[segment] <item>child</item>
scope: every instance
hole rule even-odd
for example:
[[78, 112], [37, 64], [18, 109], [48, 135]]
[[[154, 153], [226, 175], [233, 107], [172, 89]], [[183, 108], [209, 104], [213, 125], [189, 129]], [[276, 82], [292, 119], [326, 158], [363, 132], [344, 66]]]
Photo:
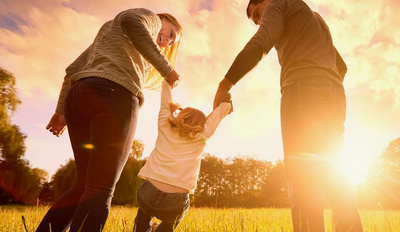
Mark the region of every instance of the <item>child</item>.
[[[135, 221], [134, 231], [139, 232], [151, 231], [150, 224], [151, 219], [155, 216], [162, 221], [158, 226], [156, 231], [172, 231], [177, 228], [180, 222], [188, 211], [190, 204], [189, 193], [193, 194], [197, 184], [197, 180], [200, 168], [201, 156], [206, 145], [207, 140], [212, 136], [222, 119], [232, 111], [231, 97], [229, 93], [222, 103], [207, 117], [202, 111], [189, 107], [182, 109], [178, 104], [172, 103], [171, 89], [167, 81], [164, 80], [162, 84], [161, 99], [161, 105], [158, 120], [158, 135], [155, 146], [146, 163], [140, 171], [138, 176], [146, 180], [142, 183], [137, 192], [137, 199], [139, 207]], [[175, 111], [180, 111], [176, 116]]]

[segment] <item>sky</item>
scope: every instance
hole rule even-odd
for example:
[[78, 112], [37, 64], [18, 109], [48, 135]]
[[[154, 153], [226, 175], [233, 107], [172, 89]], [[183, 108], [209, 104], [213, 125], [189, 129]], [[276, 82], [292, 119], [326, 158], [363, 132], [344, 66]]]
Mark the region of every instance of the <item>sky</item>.
[[[189, 106], [197, 108], [208, 114], [212, 109], [212, 103], [218, 84], [223, 78], [236, 56], [258, 29], [248, 18], [245, 12], [248, 0], [84, 0], [0, 0], [0, 66], [13, 73], [17, 80], [18, 96], [22, 102], [11, 120], [27, 135], [25, 159], [29, 161], [31, 166], [43, 169], [52, 175], [73, 156], [67, 132], [57, 138], [44, 129], [54, 112], [66, 68], [93, 40], [100, 26], [125, 9], [143, 7], [158, 13], [168, 12], [175, 16], [183, 27], [183, 35], [177, 59], [177, 70], [182, 79], [180, 84], [173, 92], [173, 99], [184, 107]], [[378, 156], [390, 141], [400, 137], [400, 23], [400, 0], [367, 1], [355, 0], [305, 0], [311, 9], [320, 13], [330, 28], [335, 46], [347, 63], [348, 71], [344, 81], [347, 98], [347, 113], [344, 150], [347, 157], [343, 161], [349, 166], [348, 171], [357, 170], [356, 166], [365, 167], [370, 160]], [[280, 127], [280, 91], [279, 80], [280, 68], [274, 48], [255, 68], [231, 89], [234, 106], [234, 112], [223, 120], [220, 126], [205, 148], [206, 152], [222, 158], [247, 155], [271, 161], [283, 159], [283, 154]], [[135, 137], [145, 144], [144, 157], [148, 156], [153, 148], [157, 134], [156, 122], [159, 105], [159, 92], [145, 90], [145, 105], [141, 108]]]

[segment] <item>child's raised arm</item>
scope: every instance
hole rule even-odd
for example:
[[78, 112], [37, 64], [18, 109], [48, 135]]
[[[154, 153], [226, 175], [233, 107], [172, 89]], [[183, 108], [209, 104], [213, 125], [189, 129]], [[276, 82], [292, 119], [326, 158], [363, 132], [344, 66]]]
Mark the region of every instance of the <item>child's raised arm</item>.
[[208, 117], [206, 122], [204, 126], [204, 130], [203, 134], [206, 139], [210, 138], [214, 133], [219, 125], [221, 121], [226, 115], [230, 114], [233, 110], [232, 106], [231, 95], [230, 96], [229, 92], [223, 101]]
[[171, 88], [168, 82], [164, 79], [162, 83], [161, 98], [161, 104], [158, 119], [158, 126], [159, 126], [166, 122], [166, 119], [171, 116], [172, 113], [170, 108], [169, 104], [172, 100], [172, 97]]

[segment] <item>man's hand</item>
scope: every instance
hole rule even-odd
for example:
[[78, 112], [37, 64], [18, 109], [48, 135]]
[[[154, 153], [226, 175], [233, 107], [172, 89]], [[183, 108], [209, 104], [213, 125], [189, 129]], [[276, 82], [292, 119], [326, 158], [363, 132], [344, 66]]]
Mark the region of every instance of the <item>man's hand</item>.
[[166, 77], [165, 78], [165, 79], [169, 84], [171, 88], [172, 89], [178, 85], [180, 81], [180, 77], [178, 73], [177, 73], [174, 68], [174, 70]]
[[46, 127], [45, 128], [58, 137], [62, 135], [66, 128], [66, 123], [64, 115], [60, 113], [56, 112], [55, 112], [50, 121]]
[[[224, 101], [228, 94], [230, 89], [233, 85], [228, 79], [224, 78], [220, 83], [214, 99], [213, 107], [214, 111], [220, 104], [220, 103]], [[229, 97], [230, 99], [230, 95], [229, 93]]]

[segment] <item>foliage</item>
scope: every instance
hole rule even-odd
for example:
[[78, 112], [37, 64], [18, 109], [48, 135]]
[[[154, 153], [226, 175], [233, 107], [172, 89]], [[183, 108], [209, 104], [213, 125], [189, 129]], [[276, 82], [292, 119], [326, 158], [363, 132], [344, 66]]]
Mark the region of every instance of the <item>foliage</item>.
[[137, 160], [133, 157], [129, 157], [127, 162], [122, 172], [119, 180], [116, 186], [116, 188], [112, 202], [114, 204], [129, 204], [137, 206], [136, 193], [138, 188], [143, 181], [142, 179], [138, 178], [138, 174], [140, 170], [145, 164], [145, 160]]
[[23, 203], [34, 204], [36, 201], [36, 197], [40, 192], [42, 188], [42, 184], [47, 177], [48, 173], [43, 170], [35, 168], [36, 169], [31, 169], [28, 162], [24, 160], [20, 159], [11, 163], [4, 161], [0, 163], [0, 204], [19, 203], [19, 204]]
[[274, 166], [270, 161], [258, 160], [254, 157], [246, 156], [237, 156], [233, 158], [229, 158], [224, 161], [216, 157], [209, 154], [205, 154], [202, 160], [197, 189], [193, 198], [193, 205], [197, 206], [230, 207], [285, 207], [289, 205], [289, 200], [287, 194], [286, 182], [283, 171], [283, 164], [279, 160]]
[[61, 166], [52, 177], [53, 186], [54, 192], [54, 199], [56, 200], [62, 196], [66, 191], [73, 187], [76, 181], [77, 176], [76, 173], [76, 167], [75, 162], [73, 159], [69, 159], [66, 164]]
[[[16, 81], [15, 77], [9, 72], [0, 67], [0, 133], [6, 130], [9, 125], [10, 127], [10, 118], [15, 111], [17, 107], [17, 105], [21, 103], [17, 96], [16, 89], [15, 90]], [[1, 142], [0, 145], [1, 148]]]
[[40, 204], [41, 203], [49, 203], [54, 201], [54, 182], [52, 181], [50, 182], [46, 182], [44, 183], [41, 191], [38, 196]]
[[143, 142], [140, 140], [134, 140], [131, 149], [131, 153], [130, 151], [129, 157], [132, 157], [136, 159], [141, 159], [143, 154], [144, 146]]
[[0, 204], [19, 203], [28, 203], [32, 204], [36, 202], [36, 197], [41, 190], [42, 185], [48, 174], [43, 170], [35, 168], [33, 169], [30, 167], [29, 162], [23, 159], [25, 152], [25, 143], [26, 135], [21, 132], [19, 127], [12, 124], [10, 118], [15, 111], [18, 105], [21, 103], [17, 96], [16, 89], [15, 90], [16, 81], [15, 77], [10, 73], [0, 67]]
[[[134, 140], [131, 152], [122, 172], [114, 193], [113, 204], [136, 204], [136, 191], [142, 181], [137, 176], [140, 169], [144, 164], [146, 160], [137, 160], [137, 158], [142, 156], [144, 145], [140, 140]], [[73, 187], [76, 181], [76, 166], [74, 160], [69, 159], [66, 164], [61, 166], [56, 172], [53, 176], [54, 194], [54, 199], [56, 200], [69, 189]]]
[[389, 142], [387, 147], [382, 152], [379, 158], [373, 162], [370, 168], [368, 177], [366, 181], [358, 186], [356, 194], [357, 199], [360, 206], [371, 209], [400, 209], [400, 138], [398, 138]]

